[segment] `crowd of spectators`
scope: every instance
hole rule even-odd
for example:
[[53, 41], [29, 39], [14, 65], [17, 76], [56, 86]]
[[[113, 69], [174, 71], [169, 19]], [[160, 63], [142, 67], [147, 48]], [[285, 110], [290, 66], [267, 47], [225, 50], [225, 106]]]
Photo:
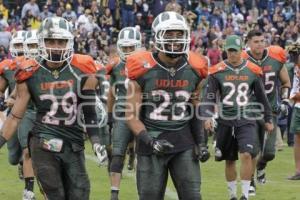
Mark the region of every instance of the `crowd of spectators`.
[[144, 46], [150, 49], [151, 39], [151, 24], [154, 18], [161, 12], [165, 10], [172, 11], [177, 11], [185, 16], [191, 28], [191, 48], [193, 51], [200, 52], [208, 56], [212, 64], [219, 62], [222, 58], [222, 47], [224, 38], [228, 35], [233, 34], [237, 34], [244, 37], [247, 32], [251, 29], [259, 29], [263, 30], [268, 44], [275, 44], [283, 47], [297, 40], [299, 34], [300, 24], [298, 20], [300, 16], [299, 7], [296, 0], [225, 0], [221, 1], [213, 0], [107, 0], [55, 0], [39, 1], [31, 0], [27, 1], [17, 0], [13, 1], [9, 0], [0, 0], [0, 60], [8, 56], [8, 47], [12, 32], [19, 30], [24, 30], [37, 29], [40, 25], [42, 20], [50, 16], [60, 16], [65, 18], [71, 22], [74, 27], [75, 43], [75, 51], [79, 53], [89, 54], [103, 63], [107, 62], [109, 55], [114, 51], [118, 33], [122, 27], [131, 26], [137, 26], [142, 33]]

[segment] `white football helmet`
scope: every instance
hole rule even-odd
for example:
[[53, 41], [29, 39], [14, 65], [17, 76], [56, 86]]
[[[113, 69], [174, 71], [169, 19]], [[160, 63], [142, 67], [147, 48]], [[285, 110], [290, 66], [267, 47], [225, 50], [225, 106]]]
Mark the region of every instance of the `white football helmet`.
[[[24, 44], [26, 33], [26, 31], [16, 31], [12, 36], [12, 40], [11, 38], [9, 50], [12, 56], [12, 57], [16, 57], [24, 54]], [[16, 47], [19, 45], [21, 47]]]
[[[156, 17], [152, 24], [152, 30], [154, 37], [154, 47], [159, 51], [169, 54], [184, 54], [188, 53], [191, 39], [190, 38], [190, 29], [184, 17], [181, 15], [175, 12], [171, 11], [167, 11], [160, 14]], [[183, 36], [180, 38], [166, 38], [165, 35], [167, 31], [171, 31], [174, 30], [178, 30], [183, 32]], [[183, 46], [180, 50], [176, 49], [174, 45], [178, 45], [179, 44]], [[171, 45], [171, 47], [167, 47], [167, 45]]]
[[[61, 17], [49, 17], [44, 20], [41, 25], [39, 30], [38, 31], [38, 50], [39, 56], [48, 61], [53, 62], [59, 63], [60, 62], [68, 61], [72, 58], [74, 50], [73, 48], [74, 44], [74, 37], [72, 33], [72, 27], [70, 23], [65, 19]], [[46, 38], [47, 39], [67, 40], [67, 45], [63, 48], [52, 48], [46, 47], [45, 42]], [[53, 52], [61, 52], [58, 54]]]
[[[125, 60], [127, 56], [131, 54], [141, 47], [141, 33], [134, 27], [126, 27], [121, 30], [118, 35], [117, 48], [117, 50], [122, 60]], [[122, 48], [123, 47], [128, 47], [130, 46], [135, 46], [134, 51], [130, 52], [124, 52]]]
[[[32, 30], [27, 32], [24, 44], [24, 54], [26, 58], [28, 58], [35, 59], [38, 55], [38, 45], [37, 30]], [[36, 47], [32, 46], [35, 45], [36, 45]]]

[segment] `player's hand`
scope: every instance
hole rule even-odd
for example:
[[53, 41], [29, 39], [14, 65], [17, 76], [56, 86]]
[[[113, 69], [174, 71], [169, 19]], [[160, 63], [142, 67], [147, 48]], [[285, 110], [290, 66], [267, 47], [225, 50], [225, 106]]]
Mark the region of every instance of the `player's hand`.
[[93, 146], [93, 148], [94, 152], [97, 157], [99, 161], [99, 164], [102, 165], [103, 165], [108, 158], [105, 145], [102, 145], [98, 143], [95, 143]]
[[273, 123], [266, 122], [265, 125], [265, 130], [270, 134], [271, 134], [274, 128], [274, 127]]
[[154, 153], [157, 154], [163, 154], [168, 151], [174, 148], [174, 145], [169, 142], [168, 141], [163, 139], [164, 140], [153, 140], [152, 142], [152, 146], [151, 144]]
[[15, 102], [15, 99], [11, 97], [8, 97], [5, 101], [6, 106], [10, 108], [12, 108]]
[[194, 150], [194, 159], [202, 162], [206, 162], [210, 157], [210, 152], [208, 151], [208, 147], [201, 144], [197, 144], [199, 145], [195, 145]]
[[7, 107], [6, 103], [5, 102], [5, 98], [4, 97], [0, 97], [0, 111], [4, 111]]
[[213, 124], [214, 126], [213, 121], [212, 119], [209, 119], [204, 122], [204, 126], [205, 130], [213, 131]]

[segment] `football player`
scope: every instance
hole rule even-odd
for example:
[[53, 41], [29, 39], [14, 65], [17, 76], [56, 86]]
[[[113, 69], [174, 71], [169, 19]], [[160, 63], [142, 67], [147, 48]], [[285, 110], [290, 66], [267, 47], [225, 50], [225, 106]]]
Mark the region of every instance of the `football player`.
[[[35, 114], [34, 113], [31, 106], [27, 113], [23, 120], [22, 120], [20, 128], [18, 130], [18, 134], [16, 134], [9, 140], [7, 145], [9, 153], [9, 162], [13, 165], [19, 164], [19, 176], [25, 180], [25, 188], [23, 192], [23, 200], [29, 200], [34, 199], [33, 186], [34, 188], [34, 176], [32, 166], [27, 147], [27, 139], [28, 133], [31, 129], [32, 125], [31, 121]], [[27, 32], [23, 31], [17, 31], [12, 37], [10, 44], [10, 51], [13, 58], [12, 60], [5, 60], [0, 63], [0, 72], [1, 76], [0, 81], [1, 93], [3, 94], [7, 87], [9, 96], [4, 103], [4, 97], [1, 97], [1, 112], [9, 106], [8, 115], [15, 101], [15, 83], [14, 74], [16, 70], [25, 59], [24, 54], [25, 39]]]
[[128, 56], [126, 60], [126, 67], [129, 80], [127, 92], [126, 119], [129, 127], [136, 137], [137, 141], [136, 151], [137, 153], [137, 184], [139, 200], [163, 200], [169, 172], [178, 193], [178, 199], [190, 199], [197, 200], [201, 199], [200, 190], [200, 173], [199, 160], [205, 162], [209, 157], [206, 144], [202, 144], [200, 140], [201, 126], [201, 121], [196, 116], [195, 108], [199, 106], [199, 93], [200, 83], [207, 75], [207, 59], [189, 51], [190, 39], [190, 30], [183, 16], [175, 12], [163, 12], [156, 17], [152, 24], [152, 29], [154, 37], [154, 45], [157, 52], [140, 51]]
[[294, 102], [294, 108], [293, 110], [290, 131], [295, 134], [294, 135], [294, 153], [295, 165], [296, 171], [295, 169], [295, 174], [287, 178], [290, 180], [300, 180], [300, 70], [299, 66], [300, 62], [300, 56], [298, 55], [297, 67], [296, 65], [294, 71], [293, 86], [291, 92], [290, 97]]
[[[120, 187], [121, 178], [121, 174], [124, 164], [127, 146], [128, 146], [129, 142], [133, 141], [133, 135], [128, 127], [124, 118], [125, 114], [126, 91], [125, 82], [126, 81], [125, 66], [126, 59], [127, 57], [141, 48], [141, 36], [140, 32], [133, 27], [126, 27], [119, 32], [117, 44], [117, 50], [120, 57], [116, 57], [106, 66], [107, 72], [110, 76], [110, 84], [111, 86], [108, 97], [108, 109], [109, 123], [114, 122], [112, 137], [112, 159], [110, 167], [111, 191], [111, 200], [118, 200], [118, 194]], [[134, 156], [133, 148], [131, 151]], [[112, 119], [117, 118], [115, 121]]]
[[[236, 180], [237, 176], [235, 162], [238, 158], [238, 151], [241, 159], [241, 173], [240, 173], [242, 188], [242, 195], [240, 200], [247, 200], [252, 172], [252, 158], [256, 156], [253, 151], [255, 130], [255, 121], [253, 116], [250, 115], [254, 112], [251, 109], [250, 99], [253, 92], [258, 100], [264, 107], [264, 112], [265, 126], [267, 131], [272, 131], [273, 127], [270, 105], [265, 94], [261, 78], [262, 70], [256, 65], [241, 58], [242, 48], [242, 42], [241, 38], [235, 35], [231, 35], [226, 38], [225, 45], [225, 49], [227, 53], [227, 60], [217, 64], [209, 69], [209, 77], [204, 102], [206, 105], [202, 107], [201, 114], [205, 117], [213, 117], [214, 108], [214, 104], [217, 100], [216, 96], [218, 91], [220, 94], [219, 116], [216, 137], [216, 152], [215, 157], [216, 161], [225, 160], [225, 174], [228, 185], [229, 192], [231, 200], [237, 200]], [[205, 129], [213, 130], [212, 119], [205, 120]]]
[[[275, 46], [265, 47], [265, 40], [264, 36], [262, 32], [258, 30], [253, 30], [248, 33], [247, 38], [249, 50], [243, 52], [242, 57], [252, 62], [261, 67], [263, 74], [263, 80], [267, 96], [272, 108], [273, 116], [273, 123], [277, 128], [277, 121], [276, 117], [280, 111], [285, 112], [288, 110], [288, 100], [289, 96], [290, 81], [287, 69], [284, 65], [286, 61], [286, 54], [284, 50], [279, 46]], [[273, 130], [273, 132], [268, 132], [271, 134], [265, 134], [264, 123], [258, 120], [257, 127], [258, 127], [254, 149], [257, 153], [261, 152], [258, 159], [256, 164], [256, 159], [253, 159], [254, 171], [257, 167], [257, 181], [263, 185], [266, 181], [265, 170], [267, 163], [275, 158], [275, 154], [276, 150], [275, 146], [276, 140], [276, 129]], [[255, 185], [254, 178], [252, 178], [250, 191], [250, 195], [255, 195]], [[280, 108], [277, 104], [278, 98], [278, 91], [280, 91], [280, 95], [281, 103]]]
[[[36, 112], [34, 107], [33, 102], [30, 102], [27, 107], [26, 113], [24, 115], [23, 119], [22, 119], [18, 128], [18, 135], [19, 141], [23, 151], [23, 171], [25, 182], [25, 188], [23, 192], [23, 200], [28, 200], [35, 199], [34, 196], [33, 190], [34, 178], [34, 173], [33, 171], [31, 157], [30, 159], [28, 148], [28, 135], [31, 130], [32, 130], [34, 121], [35, 121]], [[34, 30], [26, 32], [24, 43], [24, 53], [25, 59], [36, 59], [38, 54], [38, 45], [37, 30]], [[21, 62], [19, 67], [21, 67], [22, 63]], [[27, 61], [22, 61], [25, 62]]]
[[[22, 68], [16, 73], [15, 77], [17, 81], [17, 98], [11, 112], [3, 126], [0, 137], [0, 148], [12, 136], [24, 114], [27, 108], [29, 101], [33, 101], [37, 110], [36, 120], [29, 139], [29, 146], [33, 167], [48, 200], [63, 200], [67, 199], [78, 200], [88, 200], [90, 192], [90, 182], [85, 168], [84, 149], [84, 127], [92, 143], [93, 149], [99, 160], [99, 162], [103, 162], [106, 158], [105, 147], [100, 145], [99, 133], [99, 129], [96, 123], [97, 119], [97, 115], [95, 111], [95, 88], [98, 82], [95, 76], [97, 67], [93, 59], [89, 56], [81, 55], [73, 53], [73, 44], [74, 40], [71, 27], [68, 21], [60, 17], [53, 17], [44, 19], [38, 32], [38, 44], [39, 64], [30, 60], [22, 63]], [[84, 116], [84, 121], [79, 114], [81, 110]]]
[[[15, 86], [14, 76], [15, 70], [17, 66], [16, 64], [22, 62], [24, 59], [24, 50], [23, 45], [25, 37], [26, 31], [19, 31], [14, 33], [11, 40], [9, 48], [11, 55], [13, 59], [7, 59], [3, 60], [0, 64], [0, 90], [1, 94], [0, 101], [0, 110], [2, 111], [6, 110], [7, 106], [13, 105], [14, 97], [8, 97], [6, 101], [4, 95], [6, 89], [8, 88], [8, 92], [10, 95], [13, 91]], [[16, 135], [8, 142], [7, 146], [9, 151], [9, 163], [13, 165], [17, 165], [20, 161], [22, 156], [22, 150], [19, 143], [17, 135]]]

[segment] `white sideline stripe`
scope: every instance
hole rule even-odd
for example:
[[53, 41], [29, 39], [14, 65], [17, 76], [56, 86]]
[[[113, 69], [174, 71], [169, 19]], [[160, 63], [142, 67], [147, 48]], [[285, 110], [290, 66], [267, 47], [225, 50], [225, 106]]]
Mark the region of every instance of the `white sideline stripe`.
[[[178, 199], [177, 193], [170, 189], [171, 188], [166, 187], [165, 195], [169, 198], [173, 200], [174, 198], [174, 200]], [[126, 177], [132, 178], [136, 183], [136, 178], [134, 174], [135, 173], [128, 173], [127, 170], [123, 170], [122, 175], [124, 175]], [[93, 162], [98, 164], [98, 161], [96, 157], [92, 155], [88, 154], [85, 154], [86, 159]]]

